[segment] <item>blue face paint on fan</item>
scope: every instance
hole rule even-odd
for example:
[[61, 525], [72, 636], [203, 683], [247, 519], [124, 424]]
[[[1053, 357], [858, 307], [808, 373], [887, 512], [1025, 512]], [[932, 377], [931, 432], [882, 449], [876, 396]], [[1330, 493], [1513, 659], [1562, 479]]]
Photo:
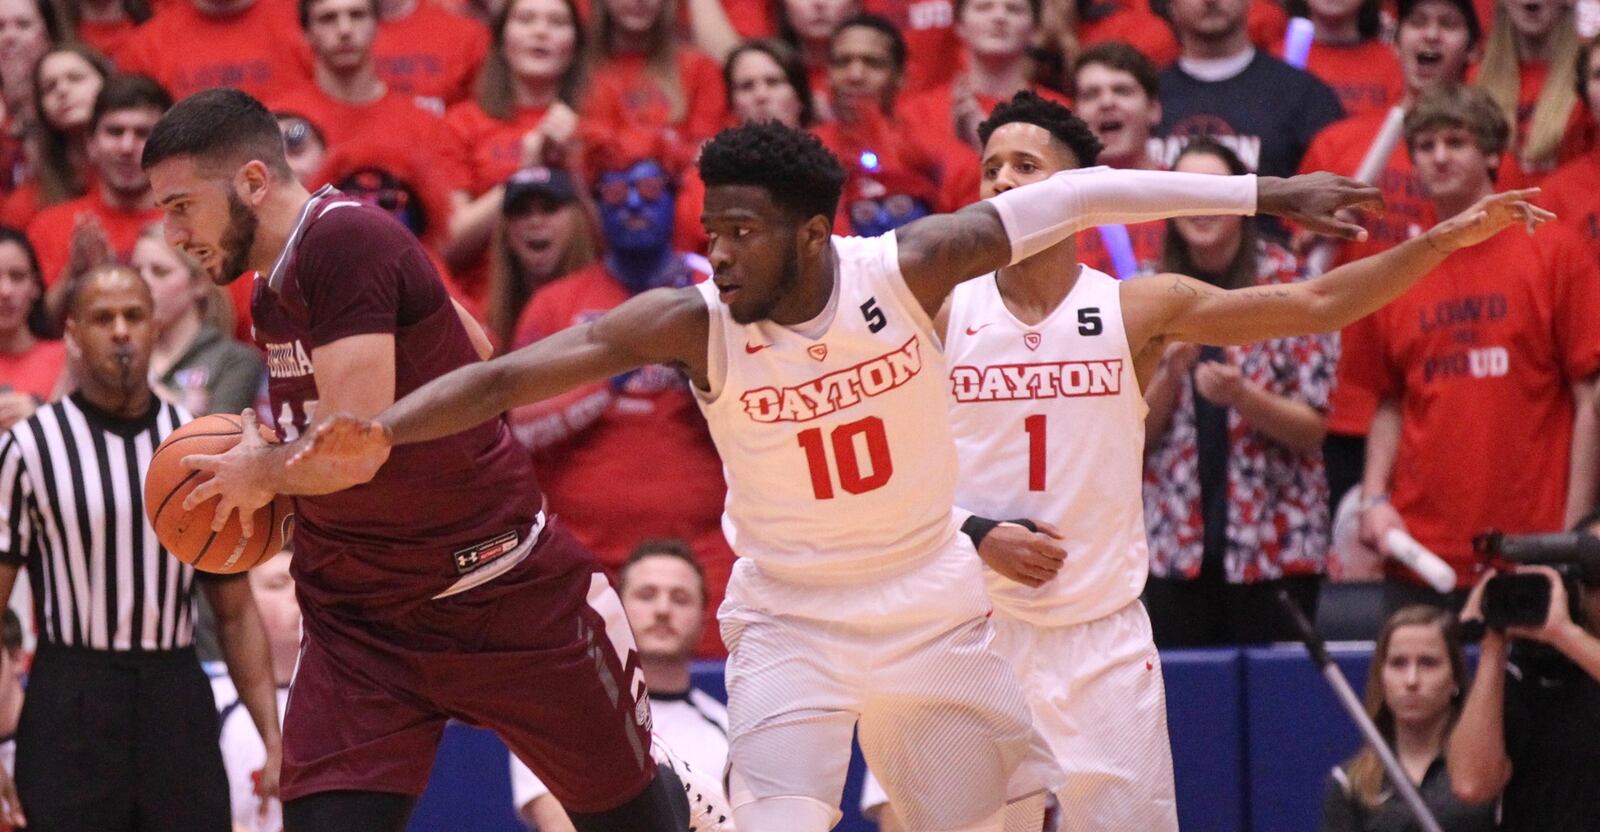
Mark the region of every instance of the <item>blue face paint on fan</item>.
[[603, 232], [610, 250], [631, 258], [649, 254], [657, 254], [669, 246], [673, 234], [675, 201], [670, 178], [656, 161], [641, 161], [624, 171], [602, 174], [596, 187]]

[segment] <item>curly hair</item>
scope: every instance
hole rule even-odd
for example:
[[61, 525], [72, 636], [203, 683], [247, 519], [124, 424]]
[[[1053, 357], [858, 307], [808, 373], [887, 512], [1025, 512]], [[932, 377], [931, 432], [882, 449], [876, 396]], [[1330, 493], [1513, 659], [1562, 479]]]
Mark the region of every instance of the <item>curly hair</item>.
[[724, 129], [703, 147], [699, 162], [700, 175], [706, 186], [748, 185], [763, 188], [780, 208], [801, 220], [821, 215], [831, 222], [836, 212], [846, 175], [838, 159], [812, 134], [770, 120]]
[[980, 145], [986, 145], [993, 132], [1003, 125], [1011, 123], [1028, 123], [1042, 128], [1072, 152], [1081, 166], [1095, 165], [1103, 146], [1086, 123], [1065, 106], [1045, 98], [1030, 90], [1021, 90], [1010, 99], [997, 105], [989, 117], [978, 126]]

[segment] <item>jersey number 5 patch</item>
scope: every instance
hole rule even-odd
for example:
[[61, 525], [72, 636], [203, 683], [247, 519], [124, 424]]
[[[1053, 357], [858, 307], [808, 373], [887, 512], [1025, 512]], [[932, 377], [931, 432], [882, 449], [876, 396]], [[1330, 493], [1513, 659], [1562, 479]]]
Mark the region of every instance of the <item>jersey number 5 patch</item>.
[[875, 297], [870, 297], [860, 307], [870, 332], [875, 334], [882, 330], [887, 324], [885, 314], [877, 307]]

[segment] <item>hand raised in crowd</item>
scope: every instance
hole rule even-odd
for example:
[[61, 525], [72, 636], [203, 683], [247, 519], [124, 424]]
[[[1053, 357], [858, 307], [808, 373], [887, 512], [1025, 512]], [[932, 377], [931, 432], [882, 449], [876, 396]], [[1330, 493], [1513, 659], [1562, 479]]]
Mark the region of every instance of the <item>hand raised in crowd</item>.
[[564, 102], [556, 101], [550, 107], [538, 125], [523, 135], [521, 146], [522, 166], [533, 166], [549, 164], [563, 156], [577, 136], [579, 121], [577, 113]]
[[1033, 521], [1040, 531], [1032, 532], [1023, 526], [1009, 522], [1000, 523], [982, 538], [977, 551], [983, 562], [1000, 575], [1030, 587], [1038, 587], [1053, 579], [1064, 563], [1067, 553], [1059, 543], [1063, 535], [1053, 526], [1045, 522]]
[[1340, 212], [1350, 209], [1381, 211], [1383, 204], [1381, 189], [1353, 179], [1324, 172], [1318, 172], [1286, 178], [1257, 177], [1257, 208], [1259, 213], [1282, 217], [1316, 233], [1351, 240], [1366, 240], [1366, 231], [1350, 219], [1347, 212], [1341, 217]]
[[1458, 214], [1437, 224], [1425, 234], [1428, 244], [1444, 254], [1483, 242], [1506, 228], [1516, 224], [1522, 224], [1530, 235], [1541, 224], [1557, 218], [1553, 212], [1532, 204], [1528, 201], [1539, 194], [1540, 188], [1531, 188], [1492, 194], [1481, 199], [1472, 206]]
[[1195, 367], [1195, 383], [1198, 393], [1215, 404], [1227, 407], [1232, 406], [1244, 395], [1247, 383], [1238, 367], [1229, 364], [1215, 361], [1205, 361]]
[[69, 247], [66, 274], [70, 279], [75, 280], [96, 267], [117, 262], [115, 251], [103, 226], [93, 214], [86, 212], [76, 215]]
[[0, 432], [8, 431], [14, 425], [30, 417], [37, 408], [37, 403], [32, 396], [26, 393], [14, 390], [0, 391]]

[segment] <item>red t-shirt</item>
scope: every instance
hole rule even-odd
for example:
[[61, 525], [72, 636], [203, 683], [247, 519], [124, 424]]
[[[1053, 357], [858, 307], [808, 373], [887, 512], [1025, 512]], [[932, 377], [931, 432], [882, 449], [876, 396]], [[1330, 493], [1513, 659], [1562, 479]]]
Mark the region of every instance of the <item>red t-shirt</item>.
[[14, 228], [26, 228], [27, 225], [39, 211], [40, 190], [37, 180], [29, 180], [5, 196], [0, 202], [0, 224]]
[[104, 55], [118, 60], [120, 50], [125, 46], [138, 27], [131, 18], [124, 17], [114, 22], [80, 21], [77, 28], [77, 34], [80, 40], [91, 46]]
[[544, 107], [523, 108], [514, 112], [509, 120], [499, 120], [485, 113], [476, 101], [468, 100], [451, 107], [447, 112], [444, 121], [451, 141], [441, 154], [467, 173], [465, 188], [474, 196], [481, 195], [502, 182], [521, 167], [523, 135], [538, 127], [549, 109]]
[[1287, 12], [1276, 0], [1251, 0], [1247, 15], [1247, 30], [1251, 41], [1257, 48], [1269, 51], [1276, 47], [1280, 49], [1284, 40], [1289, 20]]
[[1087, 47], [1103, 42], [1120, 41], [1135, 47], [1159, 70], [1174, 62], [1180, 54], [1180, 47], [1168, 23], [1148, 9], [1148, 5], [1140, 0], [1128, 4], [1110, 4], [1110, 11], [1103, 16], [1079, 21], [1078, 38], [1082, 46]]
[[682, 118], [672, 119], [670, 102], [650, 73], [642, 55], [622, 55], [594, 68], [582, 114], [587, 130], [602, 134], [618, 134], [630, 129], [663, 131], [684, 151], [685, 160], [692, 157], [694, 147], [712, 136], [726, 124], [726, 102], [720, 65], [706, 55], [693, 49], [679, 47], [678, 52], [679, 81], [686, 101]]
[[864, 0], [863, 7], [865, 11], [886, 17], [896, 25], [906, 42], [908, 58], [902, 93], [913, 93], [946, 84], [965, 66], [965, 53], [955, 29], [955, 3], [951, 0]]
[[124, 260], [129, 257], [138, 238], [148, 226], [163, 219], [159, 208], [130, 212], [107, 205], [97, 191], [82, 197], [44, 209], [27, 226], [26, 233], [38, 256], [43, 280], [47, 286], [55, 283], [69, 259], [70, 245], [76, 219], [81, 212], [91, 214], [98, 220], [118, 257]]
[[373, 56], [379, 76], [395, 94], [434, 100], [439, 109], [469, 98], [479, 69], [490, 47], [488, 28], [472, 20], [422, 2], [412, 13], [403, 18], [383, 21], [373, 46]]
[[[1523, 63], [1521, 68], [1517, 114], [1512, 150], [1505, 155], [1496, 185], [1500, 190], [1538, 186], [1558, 166], [1581, 156], [1596, 144], [1596, 129], [1581, 98], [1572, 109], [1553, 163], [1531, 168], [1524, 165], [1521, 157], [1526, 147], [1536, 103], [1550, 71], [1549, 64]], [[1560, 82], [1571, 83], [1571, 70], [1563, 68]], [[1476, 81], [1480, 66], [1474, 65], [1469, 72], [1469, 81]]]
[[286, 0], [258, 0], [236, 16], [221, 18], [202, 14], [189, 2], [167, 4], [129, 38], [118, 57], [121, 71], [143, 73], [158, 79], [176, 100], [215, 87], [237, 87], [265, 102], [311, 80], [312, 61], [298, 22], [295, 4]]
[[[1404, 79], [1398, 59], [1392, 47], [1375, 38], [1354, 44], [1339, 45], [1314, 43], [1309, 53], [1305, 70], [1316, 76], [1331, 88], [1339, 98], [1347, 116], [1355, 117], [1374, 112], [1383, 114], [1404, 96]], [[1280, 40], [1272, 49], [1272, 55], [1283, 59], [1283, 44]]]
[[[1386, 205], [1382, 214], [1364, 216], [1361, 221], [1370, 234], [1367, 242], [1335, 244], [1338, 248], [1332, 263], [1338, 265], [1378, 253], [1420, 234], [1436, 222], [1436, 211], [1423, 190], [1402, 139], [1397, 142], [1376, 182], [1383, 194]], [[1355, 174], [1387, 116], [1386, 110], [1337, 121], [1318, 134], [1302, 160], [1300, 172], [1323, 170], [1348, 176]], [[1377, 402], [1376, 394], [1353, 379], [1347, 378], [1341, 361], [1338, 381], [1330, 398], [1328, 430], [1337, 434], [1363, 436], [1367, 433]], [[1361, 330], [1354, 325], [1343, 330], [1341, 344], [1364, 337]]]
[[[706, 570], [709, 599], [707, 636], [700, 645], [701, 654], [721, 654], [713, 621], [734, 557], [721, 532], [721, 516], [726, 495], [721, 462], [683, 375], [675, 369], [658, 365], [627, 373], [579, 394], [599, 393], [605, 409], [582, 418], [591, 421], [555, 445], [544, 445], [534, 453], [536, 474], [553, 510], [606, 568], [615, 573], [638, 542], [653, 538], [679, 538], [690, 544]], [[514, 345], [522, 346], [601, 315], [630, 298], [628, 293], [599, 262], [537, 290], [519, 320]], [[535, 406], [515, 410], [510, 417], [519, 435], [550, 408]], [[652, 475], [671, 471], [670, 487]]]
[[66, 355], [63, 341], [37, 341], [30, 349], [19, 354], [0, 353], [0, 390], [13, 389], [43, 400], [49, 399], [65, 364]]
[[1541, 186], [1543, 190], [1538, 201], [1556, 213], [1559, 219], [1586, 239], [1596, 256], [1600, 258], [1600, 146], [1586, 155], [1568, 162], [1545, 179]]
[[[939, 180], [942, 210], [954, 210], [977, 201], [981, 175], [979, 153], [958, 137], [955, 126], [953, 82], [909, 97], [902, 97], [897, 114], [897, 124], [912, 127], [918, 143], [938, 158], [942, 172]], [[1001, 102], [1000, 98], [975, 93], [976, 104], [985, 118]], [[1030, 85], [1030, 89], [1044, 98], [1069, 106], [1070, 100], [1050, 89], [1037, 85]]]
[[406, 146], [415, 152], [428, 155], [440, 168], [441, 179], [453, 188], [463, 187], [468, 175], [445, 150], [453, 143], [441, 119], [415, 99], [391, 91], [370, 104], [355, 105], [334, 99], [314, 84], [305, 84], [290, 92], [270, 100], [269, 106], [275, 111], [293, 112], [307, 118], [322, 131], [331, 147], [362, 141], [381, 144], [402, 138]]
[[1413, 537], [1456, 567], [1459, 587], [1469, 586], [1474, 577], [1471, 536], [1490, 527], [1511, 533], [1545, 532], [1563, 528], [1574, 406], [1569, 385], [1600, 371], [1600, 268], [1582, 240], [1562, 225], [1549, 225], [1530, 236], [1513, 228], [1482, 244], [1457, 252], [1400, 298], [1363, 321], [1371, 336], [1343, 345], [1342, 361], [1347, 374], [1382, 397], [1398, 397], [1402, 414], [1402, 434], [1393, 474], [1391, 498]]

